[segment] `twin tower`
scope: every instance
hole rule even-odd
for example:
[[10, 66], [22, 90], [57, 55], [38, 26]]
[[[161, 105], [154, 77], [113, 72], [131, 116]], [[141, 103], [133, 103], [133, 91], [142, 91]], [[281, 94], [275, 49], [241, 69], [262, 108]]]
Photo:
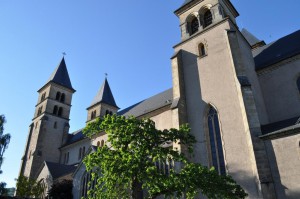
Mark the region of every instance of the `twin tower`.
[[[39, 95], [37, 104], [36, 104], [34, 116], [31, 124], [29, 128], [29, 133], [25, 150], [24, 155], [22, 158], [20, 174], [31, 178], [35, 179], [45, 160], [56, 163], [60, 162], [61, 154], [59, 148], [65, 144], [68, 138], [69, 126], [69, 120], [71, 106], [72, 96], [75, 90], [72, 86], [64, 59], [63, 57], [60, 63], [52, 74], [47, 82], [42, 88], [38, 90]], [[89, 107], [87, 108], [88, 112], [87, 123], [97, 117], [109, 114], [116, 113], [118, 109], [106, 78], [99, 91]]]

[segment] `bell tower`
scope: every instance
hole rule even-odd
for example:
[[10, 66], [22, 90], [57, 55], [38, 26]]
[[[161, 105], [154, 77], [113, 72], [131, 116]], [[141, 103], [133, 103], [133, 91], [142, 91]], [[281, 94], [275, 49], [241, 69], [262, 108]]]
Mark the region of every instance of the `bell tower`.
[[107, 77], [106, 77], [103, 83], [98, 92], [94, 98], [91, 104], [87, 109], [88, 113], [87, 118], [87, 122], [88, 122], [92, 121], [98, 117], [102, 117], [105, 115], [109, 114], [111, 115], [117, 113], [117, 112], [119, 108], [116, 104], [115, 100], [112, 93], [108, 82]]
[[52, 74], [47, 82], [42, 88], [38, 90], [39, 95], [37, 104], [36, 104], [34, 116], [32, 120], [32, 124], [30, 125], [28, 138], [21, 166], [20, 174], [32, 178], [36, 178], [37, 173], [44, 161], [48, 161], [56, 163], [59, 163], [60, 153], [59, 149], [65, 142], [67, 138], [69, 129], [69, 119], [71, 106], [72, 96], [75, 91], [72, 86], [64, 59], [63, 57], [60, 63]]
[[171, 59], [172, 63], [173, 89], [173, 100], [176, 104], [172, 111], [174, 116], [173, 120], [178, 126], [183, 123], [189, 123], [192, 133], [196, 138], [197, 142], [194, 149], [194, 161], [210, 167], [214, 166], [220, 174], [228, 173], [244, 188], [251, 198], [276, 198], [273, 180], [264, 144], [260, 138], [261, 132], [260, 125], [268, 121], [263, 99], [257, 77], [250, 44], [240, 32], [236, 23], [236, 18], [240, 15], [229, 0], [185, 0], [184, 4], [174, 12], [180, 21], [181, 41], [174, 46], [175, 54]]

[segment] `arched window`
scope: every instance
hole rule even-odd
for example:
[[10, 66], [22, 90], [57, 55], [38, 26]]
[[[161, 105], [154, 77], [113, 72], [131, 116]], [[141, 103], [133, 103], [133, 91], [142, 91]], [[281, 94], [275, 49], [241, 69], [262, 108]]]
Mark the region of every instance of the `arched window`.
[[53, 110], [53, 114], [56, 115], [57, 115], [58, 109], [59, 108], [55, 105]]
[[197, 18], [197, 17], [194, 16], [191, 20], [190, 23], [190, 35], [191, 35], [197, 32], [199, 28], [199, 22]]
[[203, 43], [200, 43], [198, 47], [199, 49], [199, 56], [202, 57], [206, 55], [206, 52], [205, 47]]
[[104, 140], [102, 140], [101, 143], [101, 147], [105, 146], [104, 145]]
[[204, 21], [204, 28], [210, 25], [211, 23], [212, 25], [212, 14], [210, 10], [207, 10], [204, 14], [204, 19], [203, 17]]
[[224, 158], [223, 151], [219, 122], [217, 111], [211, 106], [209, 110], [207, 120], [208, 120], [209, 140], [210, 150], [212, 166], [214, 166], [216, 170], [219, 174], [224, 175], [226, 174]]
[[299, 93], [300, 93], [300, 77], [298, 77], [297, 81], [297, 85]]
[[105, 115], [108, 115], [109, 113], [109, 111], [107, 109], [105, 112]]
[[101, 146], [100, 145], [100, 141], [97, 142], [97, 147]]
[[63, 108], [61, 107], [59, 107], [58, 112], [58, 116], [62, 116], [63, 112]]
[[42, 105], [41, 107], [39, 107], [37, 115], [39, 115], [37, 116], [41, 115], [43, 107]]
[[59, 92], [57, 92], [56, 97], [55, 99], [58, 100], [60, 100], [61, 93]]
[[63, 102], [64, 104], [65, 100], [65, 95], [66, 94], [62, 93], [60, 98], [60, 102]]
[[96, 116], [96, 110], [94, 111], [92, 111], [91, 115], [91, 119], [94, 119]]
[[79, 161], [81, 159], [81, 155], [82, 151], [81, 152], [82, 149], [80, 147], [79, 151], [78, 158]]

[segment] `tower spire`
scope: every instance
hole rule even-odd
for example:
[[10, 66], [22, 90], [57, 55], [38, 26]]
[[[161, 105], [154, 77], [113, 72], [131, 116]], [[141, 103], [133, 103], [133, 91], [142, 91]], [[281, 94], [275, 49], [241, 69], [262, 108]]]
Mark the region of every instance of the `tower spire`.
[[47, 83], [48, 83], [52, 82], [60, 85], [70, 89], [73, 90], [74, 90], [71, 83], [68, 72], [65, 61], [64, 56], [61, 61], [50, 77]]
[[97, 94], [93, 100], [90, 106], [90, 107], [96, 104], [100, 103], [104, 103], [108, 105], [110, 105], [117, 108], [119, 107], [117, 106], [112, 93], [108, 82], [107, 80], [107, 76], [106, 75], [104, 82], [99, 90]]

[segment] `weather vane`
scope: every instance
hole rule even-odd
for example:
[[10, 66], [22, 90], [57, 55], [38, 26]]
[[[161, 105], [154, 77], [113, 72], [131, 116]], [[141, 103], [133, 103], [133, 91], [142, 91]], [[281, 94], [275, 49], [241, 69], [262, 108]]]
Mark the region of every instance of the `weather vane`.
[[106, 72], [105, 74], [105, 78], [107, 78], [108, 74]]
[[64, 52], [62, 52], [63, 56], [65, 56], [67, 54]]

